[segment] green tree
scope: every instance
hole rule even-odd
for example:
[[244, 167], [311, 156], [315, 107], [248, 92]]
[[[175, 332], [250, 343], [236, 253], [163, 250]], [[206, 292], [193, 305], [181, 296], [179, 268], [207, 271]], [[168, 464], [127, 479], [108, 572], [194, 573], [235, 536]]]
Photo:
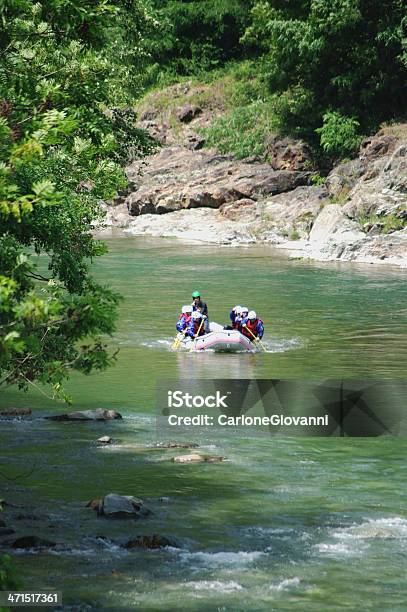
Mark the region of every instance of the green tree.
[[89, 261], [105, 252], [105, 245], [92, 237], [92, 230], [101, 216], [99, 203], [101, 198], [110, 198], [126, 183], [121, 164], [129, 158], [149, 151], [149, 139], [134, 126], [135, 115], [126, 107], [140, 91], [141, 75], [146, 63], [145, 38], [157, 26], [142, 0], [129, 0], [125, 2], [80, 0], [45, 0], [34, 3], [29, 0], [5, 0], [0, 7], [0, 385], [15, 383], [24, 388], [35, 381], [52, 385], [55, 394], [63, 395], [61, 384], [72, 368], [88, 374], [92, 369], [102, 369], [113, 361], [100, 335], [113, 333], [118, 295], [92, 280], [88, 269]]
[[164, 28], [158, 37], [152, 37], [151, 52], [152, 56], [156, 63], [156, 70], [171, 69], [178, 75], [200, 74], [223, 65], [228, 61], [234, 59], [241, 59], [243, 49], [240, 39], [249, 23], [249, 17], [252, 0], [152, 0]]
[[266, 67], [270, 91], [276, 96], [275, 107], [283, 130], [312, 138], [321, 126], [325, 113], [339, 113], [343, 119], [342, 124], [358, 121], [362, 133], [376, 128], [380, 122], [405, 114], [405, 101], [407, 97], [407, 6], [404, 0], [294, 0], [288, 3], [284, 0], [258, 0], [252, 10], [252, 23], [246, 32], [245, 39], [259, 45], [267, 55]]

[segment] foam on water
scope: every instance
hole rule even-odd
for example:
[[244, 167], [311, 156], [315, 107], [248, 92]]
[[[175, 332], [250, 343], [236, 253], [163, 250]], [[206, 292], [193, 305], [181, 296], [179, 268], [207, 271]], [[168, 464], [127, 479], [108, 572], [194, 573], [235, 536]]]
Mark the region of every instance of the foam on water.
[[371, 519], [360, 524], [355, 524], [349, 527], [338, 529], [332, 533], [333, 537], [344, 540], [359, 540], [382, 539], [407, 539], [407, 520], [401, 517], [388, 517], [390, 518]]
[[224, 567], [233, 568], [238, 568], [252, 563], [264, 555], [265, 553], [261, 551], [253, 551], [249, 552], [245, 551], [231, 552], [225, 552], [209, 553], [200, 551], [196, 552], [180, 551], [180, 559], [184, 562], [190, 563], [193, 565], [203, 566], [211, 568], [220, 568]]
[[269, 588], [270, 590], [279, 591], [283, 591], [290, 590], [290, 589], [298, 587], [300, 584], [300, 579], [297, 577], [292, 577], [294, 578], [285, 579], [280, 582], [279, 583], [270, 585]]
[[190, 588], [196, 591], [202, 591], [209, 592], [213, 591], [217, 593], [227, 594], [243, 590], [243, 586], [235, 581], [221, 581], [217, 580], [213, 581], [201, 580], [203, 581], [197, 581], [187, 582], [185, 585], [186, 588]]
[[407, 520], [401, 517], [385, 517], [377, 519], [370, 519], [364, 522], [345, 527], [333, 529], [329, 534], [330, 538], [337, 541], [323, 542], [315, 545], [313, 548], [323, 555], [334, 556], [356, 556], [361, 554], [368, 549], [374, 540], [389, 540], [404, 541], [407, 537]]

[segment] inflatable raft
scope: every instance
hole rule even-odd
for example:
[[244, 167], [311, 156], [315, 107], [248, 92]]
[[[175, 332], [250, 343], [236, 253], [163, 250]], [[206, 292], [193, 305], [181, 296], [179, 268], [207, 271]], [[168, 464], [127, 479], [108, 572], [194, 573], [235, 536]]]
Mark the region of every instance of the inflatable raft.
[[210, 332], [197, 338], [196, 342], [189, 338], [185, 339], [181, 344], [180, 349], [187, 350], [192, 349], [197, 352], [207, 351], [222, 352], [257, 352], [258, 348], [246, 337], [237, 330], [226, 330], [219, 324], [212, 322], [210, 324]]
[[246, 337], [237, 330], [226, 330], [222, 329], [221, 331], [214, 331], [198, 338], [196, 341], [194, 350], [198, 351], [212, 350], [216, 352], [255, 352], [257, 349], [255, 345]]

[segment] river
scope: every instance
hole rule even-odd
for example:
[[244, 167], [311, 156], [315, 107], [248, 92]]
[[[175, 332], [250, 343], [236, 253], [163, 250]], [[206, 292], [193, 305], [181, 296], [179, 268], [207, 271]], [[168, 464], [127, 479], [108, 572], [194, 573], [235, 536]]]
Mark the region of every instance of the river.
[[[110, 253], [95, 264], [95, 275], [124, 294], [117, 331], [109, 343], [121, 349], [116, 366], [101, 374], [72, 377], [67, 387], [77, 409], [114, 408], [124, 415], [122, 422], [77, 424], [44, 421], [41, 416], [65, 409], [35, 390], [25, 395], [11, 389], [0, 397], [0, 407], [27, 406], [33, 408], [33, 418], [0, 422], [1, 469], [9, 478], [22, 475], [16, 482], [1, 480], [3, 496], [17, 506], [8, 510], [18, 534], [34, 533], [60, 543], [56, 549], [35, 554], [13, 553], [25, 590], [49, 588], [63, 591], [66, 609], [209, 610], [327, 611], [343, 610], [400, 611], [406, 609], [405, 565], [407, 549], [406, 438], [296, 438], [216, 431], [201, 438], [200, 444], [206, 451], [226, 456], [230, 461], [219, 464], [181, 465], [168, 460], [180, 451], [148, 449], [155, 444], [155, 391], [157, 380], [185, 378], [404, 378], [407, 365], [407, 298], [406, 271], [388, 267], [289, 260], [283, 253], [264, 247], [234, 248], [182, 244], [176, 241], [117, 237], [108, 240]], [[226, 323], [230, 307], [238, 303], [255, 308], [265, 323], [267, 351], [253, 355], [174, 354], [169, 349], [179, 308], [196, 288], [202, 291], [213, 320]], [[144, 498], [154, 515], [138, 521], [110, 521], [96, 516], [84, 503], [112, 491]], [[152, 551], [127, 551], [118, 545], [130, 536], [155, 533], [174, 538], [179, 547]], [[96, 446], [95, 439], [108, 433], [116, 442], [106, 447]]]

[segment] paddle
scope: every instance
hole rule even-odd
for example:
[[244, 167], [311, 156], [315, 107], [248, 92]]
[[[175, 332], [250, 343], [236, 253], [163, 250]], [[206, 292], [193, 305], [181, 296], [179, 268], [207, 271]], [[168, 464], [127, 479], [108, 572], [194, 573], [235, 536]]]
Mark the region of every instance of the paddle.
[[200, 325], [196, 334], [194, 337], [194, 343], [190, 350], [190, 352], [193, 352], [195, 350], [196, 346], [196, 342], [202, 327], [203, 323], [204, 323], [204, 319], [202, 318]]
[[183, 334], [185, 338], [185, 334], [187, 330], [187, 328], [184, 328], [186, 329], [182, 332], [179, 332], [175, 338], [171, 348], [173, 349], [171, 350], [177, 350], [181, 344], [182, 339], [180, 337], [179, 339], [179, 334]]
[[253, 337], [255, 341], [255, 342], [259, 343], [262, 348], [266, 353], [267, 351], [267, 350], [264, 344], [259, 337], [255, 335], [247, 325], [248, 324], [243, 324], [243, 328], [244, 326], [250, 333]]

